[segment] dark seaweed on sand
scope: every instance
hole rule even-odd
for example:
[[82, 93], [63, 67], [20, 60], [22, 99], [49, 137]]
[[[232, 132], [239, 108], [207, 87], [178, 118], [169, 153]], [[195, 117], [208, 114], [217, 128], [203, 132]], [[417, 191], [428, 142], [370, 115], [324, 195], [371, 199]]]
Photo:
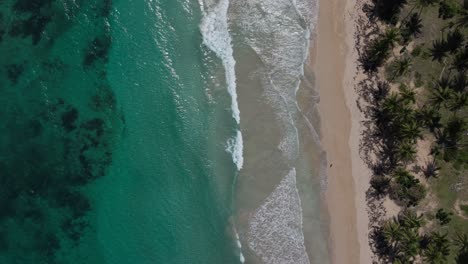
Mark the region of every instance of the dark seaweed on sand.
[[[62, 31], [57, 35], [47, 32], [48, 42], [42, 40], [49, 25], [53, 28], [61, 26], [63, 31], [72, 29], [73, 20], [81, 9], [76, 9], [64, 27], [63, 18], [67, 17], [62, 3], [52, 0], [0, 0], [0, 7], [11, 7], [8, 19], [0, 12], [0, 51], [10, 50], [0, 62], [0, 86], [10, 93], [0, 99], [0, 117], [2, 121], [0, 125], [0, 263], [68, 263], [56, 258], [80, 246], [84, 236], [93, 232], [91, 214], [94, 208], [93, 202], [85, 191], [95, 180], [106, 175], [112, 160], [112, 153], [120, 133], [118, 129], [123, 119], [117, 109], [115, 96], [107, 80], [105, 69], [111, 43], [111, 39], [106, 19], [112, 8], [112, 0], [84, 1], [96, 15], [88, 14], [98, 29], [90, 38], [90, 42], [81, 46], [80, 60], [74, 66], [59, 56], [48, 56], [56, 39], [63, 35]], [[74, 100], [73, 96], [61, 91], [67, 87], [60, 87], [62, 79], [76, 74], [87, 84], [92, 83], [94, 87], [82, 87], [87, 92], [84, 102]], [[15, 56], [11, 51], [22, 53], [33, 55]]]
[[86, 67], [88, 67], [95, 63], [98, 59], [99, 60], [107, 61], [109, 51], [111, 43], [111, 38], [109, 34], [104, 34], [104, 35], [94, 38], [87, 49], [83, 64]]
[[[1, 43], [3, 39], [3, 35], [5, 34], [5, 26], [4, 22], [3, 15], [4, 14], [0, 13], [0, 41]], [[1, 0], [0, 2], [1, 4]]]
[[19, 19], [14, 21], [9, 31], [9, 35], [13, 37], [25, 37], [32, 36], [32, 42], [34, 45], [38, 44], [41, 39], [42, 34], [48, 24], [52, 20], [51, 9], [53, 0], [18, 0], [13, 6], [13, 11], [21, 13], [29, 14], [29, 18], [25, 19]]
[[19, 64], [11, 64], [5, 66], [7, 74], [8, 79], [10, 80], [12, 84], [16, 84], [24, 70], [24, 69], [23, 65]]

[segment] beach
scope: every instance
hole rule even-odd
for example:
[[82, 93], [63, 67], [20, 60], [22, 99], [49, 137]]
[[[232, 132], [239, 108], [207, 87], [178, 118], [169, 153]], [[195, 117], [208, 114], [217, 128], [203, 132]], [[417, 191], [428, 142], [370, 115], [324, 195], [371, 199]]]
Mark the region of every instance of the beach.
[[468, 258], [468, 134], [468, 51], [468, 1], [460, 1], [304, 0], [171, 0], [116, 1], [20, 0], [0, 0], [0, 87], [2, 91], [0, 137], [0, 263], [124, 264], [129, 263], [277, 264], [460, 263]]
[[368, 241], [368, 219], [365, 195], [370, 177], [370, 172], [359, 156], [360, 126], [361, 114], [356, 104], [357, 95], [354, 89], [354, 85], [360, 77], [357, 70], [357, 56], [354, 37], [356, 16], [358, 11], [355, 0], [332, 0], [320, 2], [317, 35], [315, 42], [311, 47], [311, 60], [317, 79], [316, 85], [320, 95], [320, 102], [318, 106], [321, 122], [321, 139], [323, 147], [326, 152], [329, 165], [327, 170], [328, 184], [325, 198], [330, 219], [330, 232], [329, 243], [331, 263], [371, 263], [372, 256]]

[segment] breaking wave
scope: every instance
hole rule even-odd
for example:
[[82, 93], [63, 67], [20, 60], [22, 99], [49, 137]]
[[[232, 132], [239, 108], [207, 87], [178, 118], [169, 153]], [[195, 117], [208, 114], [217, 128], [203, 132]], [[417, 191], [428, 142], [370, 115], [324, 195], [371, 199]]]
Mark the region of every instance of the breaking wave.
[[239, 170], [242, 168], [243, 164], [243, 141], [241, 132], [238, 129], [235, 137], [228, 140], [227, 147], [227, 151], [232, 154], [233, 161], [236, 165], [237, 169]]
[[[233, 117], [238, 125], [240, 124], [240, 112], [237, 99], [235, 68], [235, 60], [233, 56], [232, 40], [229, 31], [227, 14], [229, 6], [229, 0], [221, 0], [217, 3], [213, 2], [204, 2], [200, 0], [200, 5], [202, 9], [203, 17], [200, 27], [203, 38], [203, 44], [215, 53], [222, 61], [225, 71], [225, 75], [227, 86], [227, 90], [231, 97], [231, 109]], [[235, 136], [231, 139], [228, 140], [227, 150], [232, 154], [233, 161], [239, 171], [243, 167], [243, 159], [242, 155], [243, 145], [242, 134], [240, 130], [238, 129]]]
[[[200, 6], [202, 10], [203, 16], [200, 28], [203, 38], [203, 44], [216, 54], [217, 57], [221, 59], [225, 72], [225, 76], [228, 92], [231, 98], [231, 106], [232, 116], [238, 126], [240, 123], [240, 112], [237, 99], [235, 65], [235, 60], [233, 55], [232, 40], [229, 32], [228, 17], [229, 0], [219, 0], [219, 2], [199, 0]], [[227, 141], [227, 146], [226, 150], [231, 153], [232, 159], [238, 171], [242, 169], [243, 165], [243, 140], [241, 131], [237, 128], [235, 136]], [[243, 255], [241, 243], [237, 232], [235, 232], [236, 240], [236, 245], [239, 251], [239, 261], [244, 264], [245, 260]]]

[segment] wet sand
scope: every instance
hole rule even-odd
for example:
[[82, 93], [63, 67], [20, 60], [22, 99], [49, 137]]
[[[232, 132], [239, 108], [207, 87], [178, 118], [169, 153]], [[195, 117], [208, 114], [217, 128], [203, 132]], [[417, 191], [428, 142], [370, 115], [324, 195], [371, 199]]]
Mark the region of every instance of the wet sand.
[[328, 186], [325, 197], [330, 219], [330, 235], [329, 239], [330, 257], [332, 263], [371, 263], [371, 254], [368, 243], [368, 221], [365, 195], [368, 185], [370, 174], [359, 156], [359, 134], [361, 115], [356, 104], [357, 95], [354, 90], [354, 86], [357, 68], [357, 55], [354, 49], [354, 34], [355, 0], [328, 0], [320, 2], [319, 17], [317, 35], [311, 51], [311, 60], [317, 79], [317, 86], [320, 96], [319, 110], [321, 121], [321, 136], [323, 147], [327, 153], [328, 167], [327, 165]]

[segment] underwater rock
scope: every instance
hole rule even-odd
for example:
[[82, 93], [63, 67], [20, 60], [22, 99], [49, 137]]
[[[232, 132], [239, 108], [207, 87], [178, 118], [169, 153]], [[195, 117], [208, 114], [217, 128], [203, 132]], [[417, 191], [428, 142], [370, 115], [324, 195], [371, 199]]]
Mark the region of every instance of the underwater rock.
[[116, 100], [115, 95], [112, 91], [111, 88], [106, 85], [103, 85], [99, 87], [97, 94], [91, 97], [91, 106], [94, 110], [99, 111], [103, 111], [110, 110], [114, 108], [116, 104]]
[[109, 51], [111, 44], [111, 38], [109, 34], [105, 34], [102, 36], [94, 38], [90, 45], [85, 53], [85, 56], [83, 62], [84, 67], [88, 67], [95, 63], [96, 60], [102, 60], [107, 61]]
[[112, 7], [112, 0], [103, 0], [102, 16], [104, 17], [108, 17], [110, 14]]
[[0, 252], [4, 252], [8, 250], [8, 238], [5, 236], [7, 236], [6, 232], [2, 231], [0, 233]]
[[[69, 264], [58, 259], [58, 251], [67, 255], [70, 246], [78, 246], [83, 235], [92, 231], [88, 217], [93, 209], [92, 201], [84, 190], [94, 180], [105, 175], [111, 162], [116, 128], [120, 127], [121, 118], [116, 106], [116, 98], [108, 82], [105, 64], [108, 59], [111, 42], [110, 30], [106, 18], [112, 10], [112, 1], [78, 1], [79, 5], [65, 6], [53, 0], [0, 0], [0, 7], [12, 7], [6, 19], [0, 12], [0, 48], [11, 53], [3, 59], [0, 71], [2, 87], [9, 88], [2, 102], [5, 107], [0, 109], [0, 116], [4, 125], [0, 127], [0, 148], [8, 155], [3, 155], [0, 160], [0, 263], [26, 263]], [[77, 57], [64, 55], [57, 44], [76, 33], [78, 49], [84, 52]], [[75, 19], [79, 18], [80, 12], [86, 12], [90, 28], [74, 27]], [[74, 81], [83, 82], [72, 93], [62, 87]]]
[[24, 31], [23, 36], [32, 36], [32, 41], [33, 45], [34, 45], [38, 44], [41, 39], [43, 31], [44, 31], [47, 25], [51, 20], [51, 16], [44, 16], [40, 15], [36, 16], [34, 15], [29, 19], [25, 21], [23, 25], [23, 29]]
[[12, 37], [21, 37], [25, 38], [26, 37], [31, 36], [33, 45], [37, 45], [41, 39], [42, 34], [45, 29], [47, 25], [51, 20], [51, 16], [36, 15], [32, 15], [29, 19], [25, 20], [15, 20], [12, 24], [9, 31], [9, 35]]
[[11, 84], [17, 84], [18, 80], [22, 74], [24, 70], [24, 69], [23, 65], [19, 64], [11, 64], [5, 66], [7, 74], [8, 79], [13, 83]]
[[46, 7], [50, 7], [53, 1], [54, 0], [19, 0], [13, 5], [13, 9], [16, 11], [26, 13], [24, 12], [36, 13], [40, 13], [41, 9]]
[[76, 245], [79, 241], [86, 228], [90, 225], [86, 222], [81, 219], [77, 220], [72, 218], [66, 218], [61, 225], [61, 230], [66, 234], [69, 239], [73, 241]]
[[76, 126], [75, 124], [78, 118], [78, 111], [75, 109], [77, 108], [71, 108], [71, 109], [62, 114], [61, 118], [62, 122], [62, 125], [67, 132], [70, 132], [76, 128]]
[[0, 41], [1, 43], [3, 39], [3, 35], [5, 34], [5, 27], [3, 19], [3, 15], [4, 14], [0, 13]]
[[28, 124], [26, 129], [27, 134], [26, 132], [27, 137], [32, 138], [34, 138], [40, 136], [43, 130], [43, 128], [41, 122], [38, 120], [31, 120]]

